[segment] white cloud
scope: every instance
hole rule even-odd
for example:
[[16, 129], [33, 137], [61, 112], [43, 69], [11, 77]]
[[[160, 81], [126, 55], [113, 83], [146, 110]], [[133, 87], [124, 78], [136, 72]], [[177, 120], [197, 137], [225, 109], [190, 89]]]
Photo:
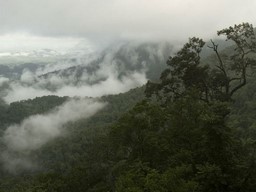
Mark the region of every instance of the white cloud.
[[51, 37], [37, 36], [32, 34], [26, 33], [20, 33], [15, 31], [13, 32], [11, 31], [7, 34], [0, 34], [0, 52], [1, 50], [3, 56], [8, 56], [8, 53], [4, 53], [7, 51], [28, 51], [42, 49], [50, 49], [57, 50], [62, 53], [72, 48], [81, 42], [81, 41], [89, 47], [91, 44], [88, 40], [84, 38], [60, 37]]
[[10, 80], [8, 78], [0, 76], [0, 87], [5, 83], [6, 83]]
[[190, 36], [195, 35], [207, 37], [213, 34], [217, 30], [243, 21], [256, 22], [256, 11], [255, 13], [256, 2], [251, 0], [227, 0], [223, 1], [219, 0], [159, 0], [110, 0], [106, 1], [98, 0], [54, 0], [54, 2], [49, 0], [7, 0], [0, 0], [1, 5], [0, 10], [0, 17], [1, 33], [6, 33], [26, 31], [32, 34], [51, 36], [77, 36], [103, 38], [101, 37], [144, 39], [150, 40], [155, 39], [172, 39], [170, 40], [184, 39]]
[[[55, 91], [51, 91], [41, 87], [35, 86], [22, 85], [18, 83], [11, 84], [11, 88], [8, 92], [4, 99], [7, 103], [9, 103], [16, 101], [24, 100], [32, 98], [39, 97], [47, 95], [68, 96], [72, 97], [76, 96], [80, 96], [82, 97], [86, 96], [91, 97], [99, 97], [105, 95], [122, 93], [127, 91], [131, 89], [142, 85], [146, 83], [147, 79], [146, 78], [145, 73], [134, 72], [128, 76], [123, 77], [122, 79], [118, 79], [118, 78], [109, 74], [108, 75], [107, 79], [98, 83], [93, 85], [85, 84], [79, 86], [73, 85], [68, 85], [62, 84], [62, 87]], [[64, 83], [61, 80], [60, 83]]]
[[45, 115], [37, 115], [31, 116], [18, 125], [13, 125], [7, 128], [4, 134], [3, 138], [5, 143], [9, 149], [16, 151], [24, 151], [35, 150], [39, 148], [51, 139], [55, 138], [61, 134], [63, 125], [70, 121], [74, 121], [81, 118], [87, 118], [91, 116], [104, 107], [104, 103], [96, 102], [95, 100], [85, 99], [74, 99], [67, 102], [53, 111]]
[[[15, 101], [24, 100], [47, 95], [68, 96], [72, 97], [79, 96], [99, 97], [105, 95], [122, 93], [136, 87], [141, 86], [147, 82], [146, 72], [148, 67], [146, 61], [141, 61], [141, 52], [139, 55], [138, 50], [141, 45], [136, 43], [123, 46], [118, 46], [112, 49], [107, 49], [107, 53], [102, 53], [102, 56], [96, 57], [95, 62], [99, 59], [99, 63], [90, 65], [87, 63], [77, 68], [72, 68], [72, 70], [68, 70], [69, 66], [73, 66], [74, 63], [65, 62], [64, 65], [67, 70], [61, 75], [61, 71], [48, 74], [43, 77], [39, 77], [38, 74], [42, 75], [46, 72], [50, 71], [50, 69], [55, 70], [54, 65], [48, 65], [40, 67], [35, 73], [33, 73], [27, 69], [24, 70], [19, 80], [10, 82], [9, 85], [9, 89], [5, 91], [6, 95], [3, 97], [6, 102], [10, 103]], [[164, 63], [166, 63], [163, 54], [163, 51], [170, 50], [160, 43], [156, 46], [151, 45], [141, 48], [148, 57], [144, 56], [147, 62], [157, 63], [156, 58]], [[89, 72], [87, 69], [82, 67], [89, 67], [95, 68]], [[77, 72], [80, 72], [82, 75], [78, 77]]]
[[35, 83], [36, 78], [35, 77], [32, 72], [28, 70], [24, 70], [22, 76], [21, 74], [20, 81], [23, 83], [31, 84]]
[[2, 139], [7, 149], [2, 153], [1, 157], [5, 168], [10, 171], [15, 171], [16, 168], [28, 168], [30, 169], [34, 166], [32, 162], [30, 162], [29, 157], [30, 153], [40, 148], [48, 142], [52, 140], [57, 137], [61, 136], [63, 132], [63, 127], [66, 123], [70, 122], [75, 121], [82, 118], [88, 118], [90, 117], [103, 108], [105, 104], [92, 99], [73, 99], [69, 101], [58, 107], [54, 110], [46, 114], [36, 115], [31, 116], [24, 120], [19, 124], [9, 126], [5, 131]]

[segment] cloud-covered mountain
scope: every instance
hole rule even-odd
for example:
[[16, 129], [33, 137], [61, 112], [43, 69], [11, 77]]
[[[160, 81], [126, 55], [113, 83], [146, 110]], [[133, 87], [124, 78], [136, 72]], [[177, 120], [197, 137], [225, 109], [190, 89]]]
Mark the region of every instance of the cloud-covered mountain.
[[[1, 94], [6, 101], [10, 102], [47, 95], [70, 96], [85, 96], [96, 97], [110, 94], [114, 94], [127, 91], [132, 88], [145, 84], [148, 79], [158, 79], [161, 72], [166, 66], [166, 61], [172, 51], [173, 47], [170, 43], [163, 42], [161, 43], [126, 43], [116, 44], [109, 47], [100, 52], [90, 52], [86, 49], [82, 53], [82, 49], [71, 52], [63, 58], [55, 62], [46, 63], [34, 63], [18, 65], [14, 67], [2, 66], [1, 67], [7, 67], [5, 71], [9, 71], [9, 76], [2, 75], [3, 84], [8, 84]], [[13, 76], [10, 75], [13, 70]], [[6, 78], [9, 78], [7, 82]]]

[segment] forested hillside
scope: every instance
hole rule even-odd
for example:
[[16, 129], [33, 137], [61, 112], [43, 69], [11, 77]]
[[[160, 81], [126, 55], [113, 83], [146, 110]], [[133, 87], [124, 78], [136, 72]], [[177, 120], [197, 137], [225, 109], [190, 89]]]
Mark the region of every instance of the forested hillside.
[[[227, 50], [219, 51], [218, 44], [212, 41], [207, 46], [212, 52], [213, 56], [201, 60], [201, 52], [206, 43], [202, 39], [193, 37], [174, 55], [167, 60], [167, 68], [162, 73], [159, 81], [149, 81], [145, 86], [131, 90], [124, 94], [104, 96], [96, 99], [107, 104], [90, 118], [85, 118], [65, 124], [63, 135], [50, 141], [39, 149], [32, 152], [25, 156], [39, 165], [30, 170], [24, 169], [18, 170], [14, 173], [10, 173], [3, 167], [1, 171], [0, 191], [16, 191], [37, 192], [50, 191], [69, 192], [90, 191], [105, 192], [109, 191], [118, 192], [189, 192], [193, 191], [202, 192], [253, 192], [256, 188], [256, 156], [255, 152], [256, 130], [256, 115], [255, 86], [256, 78], [254, 74], [255, 66], [256, 38], [251, 24], [243, 23], [218, 31], [218, 35], [224, 35], [233, 45]], [[2, 131], [12, 124], [21, 122], [31, 115], [47, 113], [67, 101], [68, 97], [47, 96], [39, 98], [7, 104], [1, 104], [0, 126]], [[6, 147], [3, 142], [0, 147], [3, 151]]]

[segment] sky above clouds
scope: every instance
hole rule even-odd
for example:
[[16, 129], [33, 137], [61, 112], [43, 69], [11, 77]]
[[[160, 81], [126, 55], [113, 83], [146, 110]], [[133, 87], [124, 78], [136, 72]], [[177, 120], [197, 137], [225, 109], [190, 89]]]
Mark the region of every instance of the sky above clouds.
[[61, 38], [65, 42], [65, 38], [74, 39], [74, 45], [77, 38], [87, 38], [93, 40], [106, 39], [117, 40], [121, 39], [130, 40], [184, 40], [191, 36], [199, 36], [205, 38], [215, 35], [217, 30], [221, 29], [240, 22], [249, 22], [256, 25], [256, 1], [252, 0], [167, 0], [7, 0], [0, 0], [0, 42], [7, 35], [16, 35], [25, 34], [29, 37], [32, 36], [48, 38]]

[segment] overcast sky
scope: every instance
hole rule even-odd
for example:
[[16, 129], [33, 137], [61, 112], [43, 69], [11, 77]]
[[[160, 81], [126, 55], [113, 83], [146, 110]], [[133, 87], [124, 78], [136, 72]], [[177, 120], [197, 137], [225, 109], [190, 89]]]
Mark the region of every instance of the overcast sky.
[[73, 44], [75, 44], [76, 38], [101, 39], [163, 40], [184, 40], [191, 36], [209, 37], [215, 34], [217, 30], [236, 24], [243, 22], [249, 22], [256, 25], [256, 0], [0, 0], [0, 48], [6, 37], [13, 37], [23, 35], [24, 41], [24, 33], [28, 39], [32, 36], [39, 38], [62, 38], [63, 43], [69, 37], [68, 46], [74, 40]]

